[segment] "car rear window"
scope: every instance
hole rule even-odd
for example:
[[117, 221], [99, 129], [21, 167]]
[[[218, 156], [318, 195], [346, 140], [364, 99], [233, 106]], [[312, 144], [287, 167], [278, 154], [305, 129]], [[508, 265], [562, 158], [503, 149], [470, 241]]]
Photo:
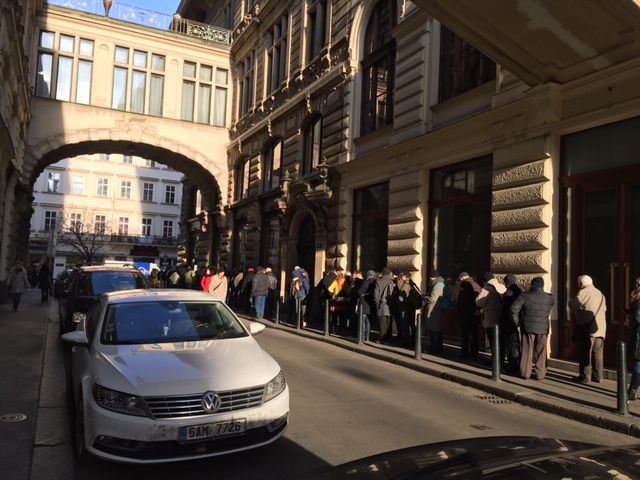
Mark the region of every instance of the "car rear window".
[[235, 317], [224, 304], [217, 302], [187, 302], [173, 301], [137, 302], [133, 301], [129, 303], [120, 303], [108, 305], [105, 315], [101, 336], [101, 343], [114, 345], [123, 344], [154, 344], [244, 337], [248, 335]]
[[148, 284], [143, 275], [136, 271], [129, 272], [125, 271], [120, 272], [106, 271], [92, 272], [83, 274], [78, 280], [79, 281], [77, 291], [79, 295], [86, 296], [98, 296], [103, 293], [121, 290], [138, 289], [142, 289], [149, 288]]

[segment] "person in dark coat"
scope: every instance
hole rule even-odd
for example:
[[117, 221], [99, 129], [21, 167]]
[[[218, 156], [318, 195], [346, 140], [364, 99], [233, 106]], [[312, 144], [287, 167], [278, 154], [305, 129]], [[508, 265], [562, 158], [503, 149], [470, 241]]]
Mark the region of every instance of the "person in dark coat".
[[41, 302], [43, 303], [48, 302], [50, 288], [51, 286], [51, 274], [48, 265], [45, 263], [43, 263], [39, 271], [38, 277], [38, 281], [39, 287], [41, 291]]
[[519, 324], [514, 324], [511, 318], [510, 311], [512, 305], [515, 300], [522, 292], [520, 288], [517, 284], [515, 275], [511, 274], [507, 274], [504, 278], [504, 283], [507, 287], [507, 290], [503, 296], [503, 310], [500, 321], [501, 349], [503, 358], [506, 358], [508, 373], [517, 373], [519, 369], [520, 353], [520, 337]]
[[633, 367], [630, 384], [628, 390], [628, 399], [631, 401], [638, 399], [638, 392], [640, 388], [640, 277], [635, 280], [634, 290], [630, 294], [630, 304], [627, 313], [630, 317], [632, 325], [630, 343], [629, 354], [633, 362]]
[[[520, 363], [520, 376], [526, 380], [532, 375], [532, 365], [535, 364], [535, 379], [540, 380], [545, 378], [547, 366], [547, 341], [549, 330], [549, 316], [554, 303], [553, 295], [544, 292], [544, 278], [536, 277], [531, 280], [531, 289], [527, 292], [520, 295], [515, 299], [510, 309], [512, 323], [521, 325], [522, 333], [522, 351]], [[519, 316], [522, 311], [522, 320]]]
[[257, 318], [261, 320], [264, 318], [264, 312], [266, 299], [269, 291], [269, 278], [262, 267], [259, 267], [252, 280], [251, 289], [251, 294], [254, 300], [254, 304]]
[[375, 285], [374, 297], [376, 304], [376, 310], [380, 331], [378, 343], [382, 343], [389, 344], [392, 336], [392, 325], [391, 321], [392, 315], [392, 307], [390, 304], [394, 294], [395, 285], [392, 273], [390, 269], [386, 267], [382, 271], [382, 277], [376, 280]]
[[7, 282], [8, 283], [12, 300], [12, 307], [15, 313], [17, 312], [19, 307], [22, 295], [30, 286], [28, 279], [27, 272], [20, 261], [10, 270]]
[[360, 284], [358, 288], [359, 303], [362, 310], [363, 326], [363, 341], [370, 341], [370, 320], [374, 305], [374, 292], [376, 280], [376, 274], [372, 269], [366, 272], [365, 279]]
[[477, 357], [479, 350], [480, 309], [476, 305], [476, 298], [481, 290], [481, 286], [466, 272], [461, 272], [458, 277], [460, 283], [457, 300], [457, 317], [461, 326], [462, 334], [462, 343], [460, 356], [465, 357]]
[[245, 314], [250, 314], [252, 306], [251, 296], [252, 286], [253, 277], [255, 276], [255, 270], [251, 265], [247, 270], [247, 271], [243, 278], [240, 289], [240, 306]]

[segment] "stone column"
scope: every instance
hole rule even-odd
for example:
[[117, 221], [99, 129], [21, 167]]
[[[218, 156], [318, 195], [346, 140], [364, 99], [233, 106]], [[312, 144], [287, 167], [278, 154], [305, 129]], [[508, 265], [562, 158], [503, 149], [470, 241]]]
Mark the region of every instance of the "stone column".
[[0, 184], [2, 195], [0, 204], [3, 206], [0, 228], [0, 304], [5, 302], [8, 298], [8, 290], [6, 281], [8, 270], [11, 266], [11, 262], [12, 258], [8, 258], [14, 254], [10, 248], [10, 236], [13, 230], [13, 221], [15, 214], [15, 187], [18, 176], [14, 173], [8, 175], [8, 179], [4, 174], [0, 180]]

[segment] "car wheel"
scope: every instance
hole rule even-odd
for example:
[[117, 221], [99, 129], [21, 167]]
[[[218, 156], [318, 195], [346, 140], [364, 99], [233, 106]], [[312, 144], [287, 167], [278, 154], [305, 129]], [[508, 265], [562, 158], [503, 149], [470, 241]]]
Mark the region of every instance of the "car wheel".
[[84, 414], [83, 397], [82, 392], [79, 393], [79, 400], [74, 404], [73, 427], [73, 436], [74, 452], [77, 462], [82, 466], [88, 466], [91, 462], [91, 457], [86, 448], [85, 427]]

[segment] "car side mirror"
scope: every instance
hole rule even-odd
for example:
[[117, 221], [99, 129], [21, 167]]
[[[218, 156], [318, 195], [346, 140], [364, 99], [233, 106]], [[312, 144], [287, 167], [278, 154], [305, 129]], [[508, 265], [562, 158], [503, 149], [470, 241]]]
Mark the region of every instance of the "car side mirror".
[[255, 322], [251, 322], [249, 325], [249, 332], [253, 335], [259, 334], [261, 332], [266, 328], [264, 324], [259, 323]]
[[88, 346], [89, 343], [86, 335], [86, 331], [78, 330], [77, 331], [73, 331], [66, 333], [61, 336], [62, 341], [73, 346]]

